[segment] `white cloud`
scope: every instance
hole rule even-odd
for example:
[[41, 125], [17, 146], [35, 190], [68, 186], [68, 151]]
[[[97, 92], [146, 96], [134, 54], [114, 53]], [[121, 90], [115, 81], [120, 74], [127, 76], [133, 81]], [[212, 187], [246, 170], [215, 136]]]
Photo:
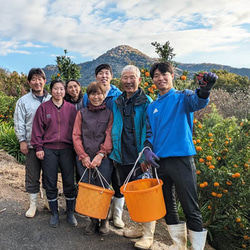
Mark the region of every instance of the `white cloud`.
[[65, 48], [69, 51], [81, 53], [83, 56], [96, 57], [115, 46], [125, 44], [135, 47], [150, 56], [157, 57], [151, 42], [156, 41], [163, 43], [169, 41], [175, 52], [179, 57], [185, 56], [194, 52], [206, 52], [231, 51], [237, 48], [243, 42], [250, 43], [250, 31], [245, 25], [250, 25], [250, 18], [248, 5], [248, 0], [231, 1], [225, 0], [205, 0], [201, 2], [194, 0], [174, 0], [167, 1], [157, 0], [153, 1], [149, 0], [109, 0], [105, 1], [99, 0], [84, 1], [80, 0], [57, 0], [53, 1], [45, 0], [41, 1], [15, 0], [0, 0], [1, 9], [0, 24], [0, 35], [6, 42], [4, 47], [4, 40], [0, 41], [0, 54], [17, 53], [26, 52], [18, 49], [20, 47], [43, 49], [42, 43], [49, 44], [59, 48]]
[[29, 51], [21, 50], [16, 49], [19, 47], [19, 43], [15, 41], [6, 41], [0, 40], [0, 55], [4, 55], [5, 57], [5, 55], [14, 53], [21, 54], [30, 54], [30, 52]]
[[20, 45], [20, 47], [33, 48], [44, 48], [47, 46], [38, 45], [31, 42], [28, 42], [22, 45]]

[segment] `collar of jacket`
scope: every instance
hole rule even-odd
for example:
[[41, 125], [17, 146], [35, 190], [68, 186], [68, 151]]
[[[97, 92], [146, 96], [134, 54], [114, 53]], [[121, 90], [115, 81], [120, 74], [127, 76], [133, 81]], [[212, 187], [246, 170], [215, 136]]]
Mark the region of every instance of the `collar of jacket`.
[[[47, 97], [49, 93], [45, 90], [43, 90], [43, 94], [46, 98]], [[34, 96], [37, 96], [34, 94], [32, 89], [30, 89], [30, 93]]]
[[82, 101], [83, 94], [81, 93], [83, 92], [80, 92], [77, 100], [75, 101], [73, 100], [71, 96], [67, 93], [65, 95], [64, 100], [65, 100], [73, 104], [77, 104], [81, 101]]
[[[134, 104], [135, 106], [143, 104], [149, 102], [149, 101], [146, 95], [142, 89], [140, 88], [138, 88], [139, 91]], [[115, 101], [115, 103], [119, 106], [123, 106], [124, 101], [126, 93], [125, 90]]]
[[88, 106], [87, 106], [90, 111], [94, 111], [107, 109], [106, 108], [106, 103], [104, 102], [99, 106], [95, 106], [93, 105], [89, 102]]

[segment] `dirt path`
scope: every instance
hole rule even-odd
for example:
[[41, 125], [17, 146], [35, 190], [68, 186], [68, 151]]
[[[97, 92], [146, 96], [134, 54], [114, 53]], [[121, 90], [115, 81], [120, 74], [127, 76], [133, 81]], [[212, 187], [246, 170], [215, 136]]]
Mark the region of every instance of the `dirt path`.
[[[24, 182], [25, 178], [25, 170], [24, 166], [17, 163], [15, 159], [0, 149], [0, 240], [0, 249], [26, 249], [70, 249], [68, 248], [82, 249], [84, 243], [84, 249], [118, 249], [118, 245], [120, 250], [125, 249], [134, 249], [132, 241], [120, 236], [124, 233], [122, 229], [117, 229], [112, 226], [112, 221], [110, 226], [111, 232], [107, 237], [102, 237], [95, 235], [90, 237], [83, 234], [83, 228], [89, 223], [87, 217], [77, 214], [78, 226], [74, 228], [68, 226], [65, 217], [65, 200], [62, 194], [62, 185], [60, 177], [58, 182], [59, 190], [59, 211], [61, 224], [56, 230], [49, 227], [48, 222], [50, 215], [48, 211], [43, 209], [43, 200], [39, 198], [38, 205], [38, 211], [34, 219], [27, 219], [24, 215], [29, 203], [27, 194], [25, 190]], [[153, 247], [154, 250], [163, 250], [168, 249], [168, 245], [171, 245], [171, 240], [168, 233], [164, 220], [157, 221]], [[136, 226], [138, 225], [130, 220], [128, 211], [124, 210], [123, 218], [127, 227]], [[208, 244], [205, 250], [213, 250]]]

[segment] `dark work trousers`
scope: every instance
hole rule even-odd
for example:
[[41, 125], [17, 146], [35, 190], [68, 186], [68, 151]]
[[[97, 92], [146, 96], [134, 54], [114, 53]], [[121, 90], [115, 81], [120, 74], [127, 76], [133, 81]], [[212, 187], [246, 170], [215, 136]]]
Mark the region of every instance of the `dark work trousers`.
[[[116, 163], [114, 163], [114, 168], [112, 174], [112, 186], [115, 192], [115, 195], [113, 195], [117, 198], [122, 198], [123, 196], [124, 195], [120, 192], [120, 188], [124, 183], [128, 175], [134, 166], [135, 165], [123, 165]], [[140, 163], [138, 163], [136, 167], [134, 172], [129, 180], [129, 182], [132, 181], [137, 180], [138, 176], [139, 176], [143, 173], [140, 166]]]
[[75, 198], [74, 171], [75, 153], [72, 147], [64, 149], [52, 149], [44, 148], [44, 159], [42, 162], [42, 167], [44, 174], [44, 179], [47, 197], [49, 201], [53, 201], [53, 200], [57, 199], [58, 191], [57, 186], [58, 174], [58, 170], [60, 166], [62, 178], [63, 186], [63, 191], [66, 198]]
[[194, 162], [193, 156], [189, 156], [187, 157], [177, 157], [161, 158], [159, 162], [160, 166], [157, 170], [158, 176], [163, 182], [163, 193], [166, 206], [167, 213], [165, 217], [166, 223], [169, 225], [178, 224], [179, 220], [176, 202], [175, 195], [175, 189], [177, 194], [184, 212], [186, 218], [187, 224], [187, 228], [194, 231], [203, 231], [202, 220], [200, 210], [198, 204], [197, 187], [196, 172], [196, 168]]
[[[81, 179], [81, 182], [88, 183], [98, 186], [102, 186], [102, 183], [107, 188], [108, 188], [111, 181], [111, 174], [113, 169], [113, 165], [111, 160], [108, 158], [104, 158], [102, 161], [100, 166], [96, 168], [98, 169], [98, 170], [103, 176], [107, 182], [107, 184], [102, 177], [100, 181], [100, 179], [95, 169], [86, 169], [85, 165], [84, 167], [81, 162], [81, 161], [78, 160], [78, 155], [77, 157], [77, 170]], [[85, 170], [87, 171], [85, 172], [85, 173], [83, 177], [82, 176], [84, 172]]]
[[25, 181], [26, 191], [29, 193], [38, 193], [40, 190], [40, 176], [42, 167], [41, 162], [36, 156], [36, 152], [35, 149], [29, 149], [29, 151], [27, 155], [25, 157], [25, 164], [26, 172]]

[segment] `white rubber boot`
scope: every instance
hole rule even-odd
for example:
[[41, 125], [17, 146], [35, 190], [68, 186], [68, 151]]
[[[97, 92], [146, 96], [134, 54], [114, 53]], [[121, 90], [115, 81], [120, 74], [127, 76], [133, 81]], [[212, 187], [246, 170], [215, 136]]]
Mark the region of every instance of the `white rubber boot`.
[[169, 225], [167, 225], [168, 230], [171, 237], [173, 241], [173, 245], [172, 245], [167, 249], [176, 250], [186, 250], [187, 240], [187, 232], [186, 223], [184, 222], [180, 222], [179, 224]]
[[143, 235], [140, 240], [135, 243], [134, 247], [138, 249], [150, 249], [152, 247], [153, 243], [155, 229], [156, 221], [151, 222], [143, 223], [142, 222]]
[[200, 232], [193, 231], [189, 229], [188, 231], [189, 233], [189, 239], [192, 245], [191, 248], [191, 250], [203, 250], [205, 246], [207, 234], [207, 230], [206, 229], [202, 229], [204, 230]]
[[37, 198], [38, 194], [36, 193], [34, 194], [29, 194], [30, 200], [30, 206], [25, 215], [25, 216], [29, 218], [33, 218], [35, 216], [37, 208]]
[[123, 228], [124, 226], [124, 222], [122, 220], [122, 216], [124, 203], [125, 201], [124, 197], [120, 198], [114, 197], [113, 200], [113, 222], [115, 227], [119, 228]]
[[123, 234], [125, 237], [134, 239], [139, 238], [143, 236], [143, 231], [141, 223], [137, 223], [136, 225], [137, 225], [136, 227], [134, 226], [125, 230], [124, 230]]

